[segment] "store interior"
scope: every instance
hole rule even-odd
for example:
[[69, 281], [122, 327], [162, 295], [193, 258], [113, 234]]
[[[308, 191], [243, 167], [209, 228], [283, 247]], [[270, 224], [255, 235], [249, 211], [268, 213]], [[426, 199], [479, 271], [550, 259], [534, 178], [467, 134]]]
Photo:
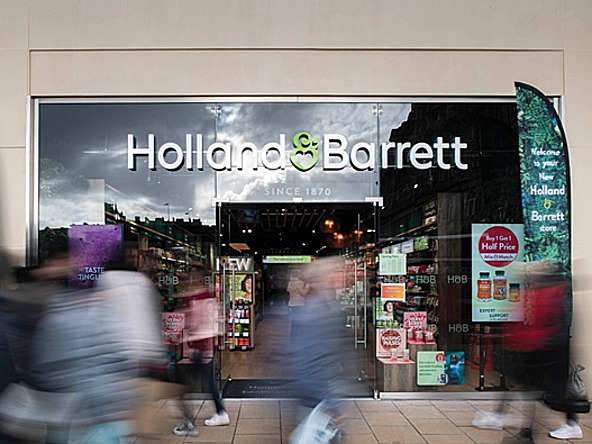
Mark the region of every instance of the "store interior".
[[[462, 272], [466, 237], [441, 235], [447, 231], [437, 223], [445, 208], [450, 218], [461, 196], [455, 193], [442, 193], [418, 207], [422, 215], [400, 215], [422, 221], [421, 225], [391, 238], [377, 238], [376, 228], [380, 222], [379, 208], [371, 204], [309, 205], [221, 206], [219, 224], [207, 227], [197, 222], [127, 219], [113, 208], [106, 207], [107, 226], [82, 226], [96, 237], [97, 231], [120, 224], [126, 244], [136, 247], [138, 268], [152, 275], [163, 299], [163, 316], [183, 311], [194, 286], [222, 289], [216, 296], [225, 301], [225, 330], [216, 342], [216, 377], [225, 397], [292, 397], [291, 344], [291, 317], [288, 287], [290, 276], [313, 261], [324, 256], [342, 257], [343, 287], [336, 291], [335, 303], [340, 313], [342, 332], [346, 345], [336, 352], [341, 359], [345, 395], [367, 397], [383, 392], [462, 391], [519, 389], [504, 373], [504, 362], [499, 352], [498, 329], [469, 322], [470, 290], [460, 282], [452, 282], [447, 276]], [[415, 362], [417, 351], [445, 351], [464, 356], [462, 381], [454, 384], [417, 386]], [[403, 328], [405, 315], [424, 314], [423, 341], [403, 341], [412, 355], [406, 365], [393, 365], [388, 356], [378, 354], [378, 332]], [[379, 255], [395, 243], [411, 244], [414, 249], [406, 254], [406, 275], [379, 275]], [[405, 300], [396, 303], [391, 318], [385, 321], [380, 286], [393, 283], [405, 283]], [[179, 376], [190, 355], [179, 329], [170, 336], [165, 336]], [[44, 249], [53, 243], [72, 235], [71, 230], [42, 230], [41, 241]], [[221, 257], [234, 259], [236, 264], [250, 264], [244, 269], [219, 267], [213, 253], [217, 247]], [[395, 369], [406, 369], [406, 376], [389, 374]]]
[[[349, 396], [372, 396], [373, 391], [464, 391], [505, 389], [508, 382], [500, 370], [499, 357], [493, 356], [493, 332], [488, 330], [484, 339], [466, 323], [468, 301], [459, 288], [450, 298], [455, 300], [448, 311], [448, 317], [437, 314], [438, 303], [429, 305], [427, 301], [440, 301], [437, 281], [427, 279], [431, 284], [423, 285], [419, 277], [439, 274], [436, 268], [438, 240], [444, 253], [452, 248], [445, 240], [439, 239], [436, 221], [437, 203], [424, 204], [428, 222], [423, 228], [394, 239], [377, 239], [376, 228], [380, 222], [380, 209], [370, 204], [329, 206], [284, 204], [257, 206], [226, 205], [221, 208], [219, 247], [222, 255], [255, 257], [254, 281], [255, 287], [249, 333], [251, 343], [247, 346], [223, 347], [219, 354], [220, 382], [227, 396], [282, 396], [290, 393], [289, 381], [295, 376], [290, 371], [290, 316], [288, 285], [291, 273], [304, 265], [291, 263], [267, 263], [272, 258], [308, 256], [313, 259], [328, 255], [338, 255], [344, 258], [344, 291], [336, 295], [336, 301], [342, 314], [344, 333], [348, 338], [348, 349], [338, 351], [343, 358], [343, 378]], [[409, 290], [405, 302], [397, 303], [394, 317], [402, 326], [405, 312], [427, 312], [428, 322], [436, 326], [433, 344], [414, 345], [412, 350], [441, 350], [445, 347], [466, 353], [462, 383], [436, 387], [417, 387], [413, 374], [402, 382], [385, 386], [385, 369], [379, 369], [381, 362], [376, 353], [377, 314], [375, 301], [381, 299], [376, 290], [381, 283], [392, 282], [394, 277], [382, 277], [377, 274], [377, 257], [384, 246], [402, 239], [428, 239], [426, 250], [409, 254], [408, 265], [413, 272], [396, 280], [407, 282]], [[488, 360], [480, 366], [478, 354], [481, 346], [487, 347]], [[452, 331], [439, 332], [441, 321], [454, 326]], [[452, 205], [453, 197], [442, 198], [441, 205]], [[445, 273], [446, 262], [442, 260], [440, 273]], [[358, 288], [358, 293], [352, 298], [352, 288]], [[359, 283], [352, 282], [353, 276], [359, 276]]]
[[[295, 377], [288, 362], [294, 358], [291, 354], [291, 321], [290, 295], [288, 287], [291, 276], [298, 274], [307, 266], [307, 262], [324, 256], [345, 255], [349, 252], [358, 250], [374, 241], [375, 231], [375, 217], [374, 206], [367, 204], [317, 205], [286, 204], [245, 206], [237, 205], [222, 206], [220, 213], [220, 227], [219, 246], [222, 256], [242, 256], [254, 258], [254, 295], [250, 318], [241, 320], [255, 325], [247, 333], [251, 336], [249, 346], [243, 346], [244, 342], [239, 342], [235, 348], [227, 343], [219, 355], [222, 382], [227, 395], [244, 396], [250, 394], [277, 396], [291, 391], [290, 383]], [[372, 364], [373, 360], [369, 358], [371, 345], [368, 341], [356, 344], [351, 319], [353, 308], [334, 300], [343, 316], [343, 332], [346, 349], [337, 350], [343, 369], [343, 379], [348, 393], [354, 396], [372, 396], [371, 382], [368, 378], [368, 363]], [[368, 301], [367, 314], [371, 318], [371, 305]], [[244, 334], [244, 323], [238, 336]], [[362, 331], [361, 324], [357, 330]]]

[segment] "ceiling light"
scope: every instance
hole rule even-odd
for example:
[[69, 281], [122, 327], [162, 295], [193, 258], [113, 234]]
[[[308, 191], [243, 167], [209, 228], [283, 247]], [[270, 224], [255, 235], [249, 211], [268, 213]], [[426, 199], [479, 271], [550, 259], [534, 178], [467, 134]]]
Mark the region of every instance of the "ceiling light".
[[340, 222], [335, 218], [329, 217], [320, 222], [320, 231], [324, 233], [331, 233], [339, 230], [340, 228]]

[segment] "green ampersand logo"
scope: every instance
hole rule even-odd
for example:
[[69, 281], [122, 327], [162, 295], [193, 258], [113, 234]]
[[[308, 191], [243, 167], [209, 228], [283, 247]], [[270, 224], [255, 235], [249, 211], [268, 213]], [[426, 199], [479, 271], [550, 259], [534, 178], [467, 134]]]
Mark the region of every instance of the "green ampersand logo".
[[290, 155], [290, 160], [294, 167], [303, 172], [307, 171], [314, 167], [317, 164], [319, 155], [318, 150], [319, 143], [318, 139], [314, 138], [307, 132], [298, 132], [293, 138], [293, 148]]

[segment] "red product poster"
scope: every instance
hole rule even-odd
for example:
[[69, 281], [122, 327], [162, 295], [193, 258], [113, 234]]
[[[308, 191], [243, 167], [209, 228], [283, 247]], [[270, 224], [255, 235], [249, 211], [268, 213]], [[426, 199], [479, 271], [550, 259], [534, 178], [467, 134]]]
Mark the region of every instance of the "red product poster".
[[[409, 343], [425, 343], [424, 339], [427, 325], [427, 312], [423, 311], [416, 312], [405, 312], [404, 315], [403, 324], [406, 330], [406, 331], [413, 330], [413, 336], [409, 335], [408, 339]], [[422, 339], [418, 341], [416, 333], [418, 331], [422, 333], [421, 335]]]
[[162, 313], [162, 324], [164, 339], [166, 344], [180, 344], [182, 339], [182, 331], [185, 325], [185, 313]]
[[376, 357], [391, 357], [393, 349], [396, 349], [396, 354], [403, 354], [403, 351], [406, 347], [406, 330], [403, 328], [396, 329], [384, 328], [378, 328], [376, 331]]

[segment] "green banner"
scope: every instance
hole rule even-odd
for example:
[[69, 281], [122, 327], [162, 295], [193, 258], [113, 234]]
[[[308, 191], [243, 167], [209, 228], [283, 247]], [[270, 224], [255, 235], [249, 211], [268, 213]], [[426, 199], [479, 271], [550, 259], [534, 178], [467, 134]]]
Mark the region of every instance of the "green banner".
[[559, 116], [550, 100], [535, 88], [529, 85], [516, 82], [516, 91], [522, 199], [524, 226], [524, 261], [529, 262], [547, 259], [559, 264], [566, 277], [571, 277], [571, 229], [569, 168], [567, 144], [564, 130]]
[[286, 255], [280, 256], [264, 256], [262, 262], [268, 264], [305, 264], [311, 262], [311, 256], [303, 255], [304, 256]]

